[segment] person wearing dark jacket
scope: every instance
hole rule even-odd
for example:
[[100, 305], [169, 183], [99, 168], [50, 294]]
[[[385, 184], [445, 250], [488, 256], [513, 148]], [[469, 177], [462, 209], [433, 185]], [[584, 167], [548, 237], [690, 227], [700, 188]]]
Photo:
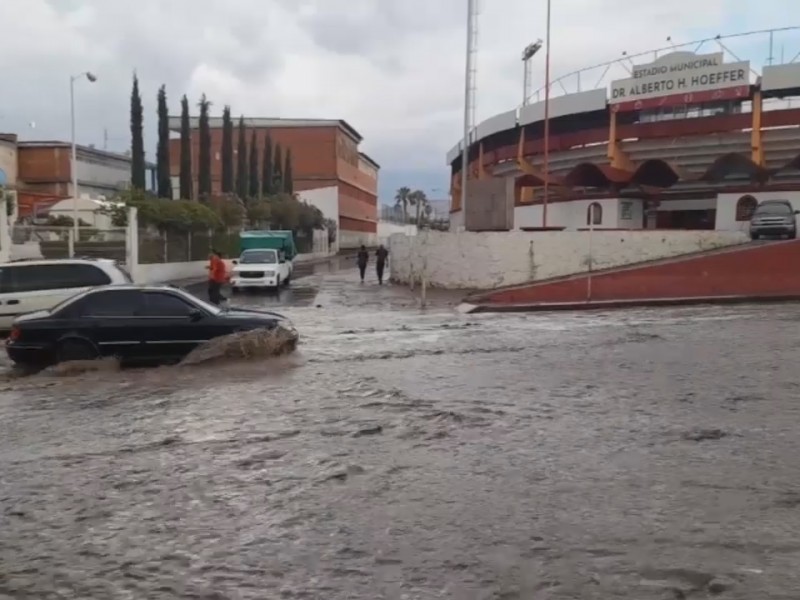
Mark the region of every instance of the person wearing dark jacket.
[[382, 285], [385, 266], [388, 255], [388, 250], [381, 244], [376, 252], [376, 268], [379, 284]]
[[362, 245], [357, 255], [357, 263], [359, 270], [361, 283], [364, 283], [365, 274], [368, 262], [369, 255], [364, 245]]

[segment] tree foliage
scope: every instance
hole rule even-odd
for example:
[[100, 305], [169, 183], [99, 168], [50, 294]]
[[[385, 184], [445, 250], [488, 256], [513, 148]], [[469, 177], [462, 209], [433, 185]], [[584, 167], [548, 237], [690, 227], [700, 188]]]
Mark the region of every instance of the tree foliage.
[[230, 106], [225, 106], [223, 112], [223, 126], [221, 156], [221, 189], [224, 194], [232, 194], [234, 191], [234, 172], [233, 149], [233, 123], [231, 117], [231, 113]]
[[128, 207], [136, 207], [139, 227], [152, 227], [162, 231], [173, 231], [177, 232], [218, 230], [225, 227], [219, 215], [207, 205], [187, 200], [174, 200], [158, 198], [141, 190], [128, 190], [120, 194], [108, 208], [100, 209], [104, 213], [110, 215], [114, 226], [122, 227], [127, 225]]
[[240, 199], [245, 199], [249, 191], [248, 171], [249, 169], [247, 151], [246, 128], [243, 115], [239, 120], [238, 131], [237, 164], [236, 181], [236, 192]]
[[212, 191], [211, 166], [211, 137], [209, 121], [209, 113], [210, 103], [204, 93], [199, 103], [199, 128], [198, 173], [198, 197], [206, 201], [210, 198]]
[[274, 193], [279, 193], [284, 189], [283, 184], [283, 163], [281, 146], [278, 142], [273, 149], [273, 189]]
[[292, 154], [290, 147], [286, 152], [283, 174], [283, 192], [287, 194], [294, 194], [293, 181]]
[[131, 186], [135, 189], [144, 190], [146, 186], [145, 161], [145, 156], [143, 136], [143, 108], [139, 88], [138, 78], [134, 72], [130, 106], [131, 150]]
[[273, 157], [273, 147], [271, 137], [268, 132], [265, 137], [264, 143], [262, 165], [261, 188], [262, 196], [269, 196], [275, 193], [274, 184]]
[[403, 216], [403, 222], [407, 224], [408, 218], [408, 207], [410, 203], [409, 197], [412, 192], [409, 187], [403, 186], [397, 190], [395, 197], [395, 207], [401, 208]]
[[169, 130], [169, 119], [167, 98], [165, 86], [163, 84], [158, 91], [157, 102], [158, 132], [157, 155], [157, 192], [159, 197], [164, 198], [173, 198], [172, 187], [169, 142], [170, 135]]
[[184, 95], [181, 102], [181, 121], [180, 144], [180, 198], [190, 201], [193, 197], [192, 155], [191, 154], [191, 133], [188, 98]]
[[260, 195], [261, 192], [259, 182], [259, 171], [260, 167], [259, 163], [258, 146], [258, 142], [255, 129], [252, 131], [249, 153], [249, 182], [248, 196], [250, 200], [257, 199]]

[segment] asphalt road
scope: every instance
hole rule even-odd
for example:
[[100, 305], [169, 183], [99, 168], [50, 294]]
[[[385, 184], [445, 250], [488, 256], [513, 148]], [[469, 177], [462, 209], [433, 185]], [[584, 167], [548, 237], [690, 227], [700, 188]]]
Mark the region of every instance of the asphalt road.
[[319, 266], [278, 296], [246, 294], [235, 300], [252, 306], [279, 307], [299, 328], [303, 342], [293, 357], [201, 369], [173, 368], [7, 383], [0, 395], [0, 598], [409, 599], [604, 599], [658, 600], [679, 598], [796, 599], [800, 588], [800, 379], [798, 375], [800, 306], [782, 305], [568, 314], [458, 315], [456, 295], [432, 294], [430, 308], [421, 312], [407, 289], [358, 282], [354, 271]]

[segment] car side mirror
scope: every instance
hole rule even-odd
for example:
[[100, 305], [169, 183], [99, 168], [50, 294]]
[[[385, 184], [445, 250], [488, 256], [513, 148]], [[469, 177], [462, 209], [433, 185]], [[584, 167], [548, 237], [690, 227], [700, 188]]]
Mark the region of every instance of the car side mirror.
[[800, 210], [795, 210], [794, 213], [796, 215], [800, 214]]
[[189, 313], [189, 317], [192, 322], [196, 322], [202, 319], [203, 317], [203, 313], [201, 310], [197, 309], [192, 309]]
[[239, 261], [237, 259], [233, 259], [232, 262], [233, 265], [237, 265]]

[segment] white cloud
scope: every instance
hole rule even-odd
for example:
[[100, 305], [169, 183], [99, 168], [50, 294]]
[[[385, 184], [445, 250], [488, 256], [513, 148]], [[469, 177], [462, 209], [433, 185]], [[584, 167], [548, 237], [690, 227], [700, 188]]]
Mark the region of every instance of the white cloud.
[[[146, 103], [149, 148], [153, 147], [155, 96], [159, 85], [166, 83], [172, 109], [177, 112], [179, 97], [186, 92], [195, 102], [204, 91], [218, 112], [231, 103], [234, 115], [345, 118], [365, 136], [364, 148], [388, 170], [443, 170], [443, 153], [459, 139], [463, 101], [465, 0], [138, 0], [1, 0], [0, 22], [6, 24], [0, 40], [0, 72], [3, 78], [3, 101], [0, 105], [0, 130], [19, 132], [24, 137], [68, 138], [68, 75], [91, 69], [101, 77], [96, 84], [78, 84], [80, 142], [101, 144], [106, 127], [114, 150], [128, 145], [128, 107], [131, 72], [137, 70]], [[554, 76], [591, 64], [665, 44], [667, 35], [684, 42], [752, 22], [781, 24], [792, 5], [786, 0], [764, 0], [756, 5], [744, 0], [559, 0], [553, 2], [552, 72]], [[527, 0], [482, 0], [478, 69], [478, 120], [518, 105], [521, 98], [521, 50], [527, 43], [545, 35], [544, 3]], [[543, 53], [534, 59], [534, 87], [543, 81]], [[785, 42], [790, 57], [800, 50], [800, 34]], [[583, 76], [582, 87], [592, 87], [600, 76], [600, 71]], [[28, 121], [37, 121], [36, 133], [25, 128]]]

